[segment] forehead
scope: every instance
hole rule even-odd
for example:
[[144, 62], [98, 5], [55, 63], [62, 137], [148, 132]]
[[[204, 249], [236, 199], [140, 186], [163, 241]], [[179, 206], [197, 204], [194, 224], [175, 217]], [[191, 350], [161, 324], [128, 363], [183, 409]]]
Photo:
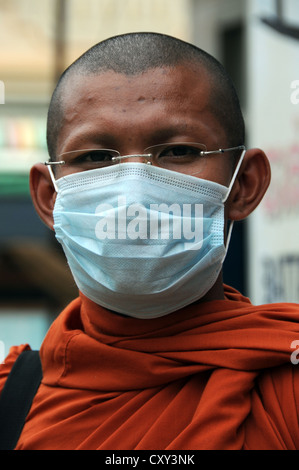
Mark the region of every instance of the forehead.
[[85, 76], [74, 73], [68, 78], [64, 87], [62, 99], [63, 113], [63, 123], [58, 141], [65, 142], [69, 139], [81, 134], [90, 132], [96, 128], [98, 132], [123, 133], [134, 131], [138, 132], [151, 131], [156, 127], [164, 126], [166, 119], [169, 127], [186, 128], [198, 125], [200, 120], [211, 121], [216, 120], [210, 105], [210, 98], [212, 91], [211, 79], [205, 68], [181, 66], [151, 69], [137, 75], [130, 76], [109, 71]]
[[140, 101], [143, 99], [162, 100], [176, 100], [181, 103], [184, 100], [193, 100], [195, 97], [198, 103], [205, 104], [209, 98], [211, 85], [211, 81], [209, 76], [205, 69], [198, 67], [194, 69], [186, 66], [180, 65], [181, 66], [150, 69], [145, 72], [135, 75], [127, 75], [108, 71], [95, 75], [85, 75], [73, 74], [67, 81], [67, 85], [64, 90], [63, 97], [65, 109], [76, 104], [85, 104], [96, 101], [103, 104], [108, 101], [110, 104], [117, 105], [121, 99], [122, 103], [133, 103], [137, 93]]

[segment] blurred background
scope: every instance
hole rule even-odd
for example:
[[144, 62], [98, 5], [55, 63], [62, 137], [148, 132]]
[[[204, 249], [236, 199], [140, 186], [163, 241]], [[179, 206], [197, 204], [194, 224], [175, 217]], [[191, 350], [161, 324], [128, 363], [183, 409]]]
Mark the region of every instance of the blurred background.
[[11, 345], [27, 343], [38, 349], [51, 322], [70, 300], [78, 295], [60, 248], [53, 234], [44, 226], [35, 213], [29, 196], [28, 173], [32, 163], [48, 160], [45, 135], [48, 104], [56, 82], [62, 71], [87, 49], [96, 43], [113, 35], [135, 31], [153, 31], [170, 34], [201, 47], [219, 59], [230, 73], [238, 91], [247, 126], [246, 145], [260, 147], [268, 154], [272, 168], [272, 184], [262, 204], [247, 221], [235, 224], [229, 252], [225, 264], [225, 282], [251, 297], [252, 303], [299, 302], [299, 0], [0, 0], [0, 355], [7, 354]]

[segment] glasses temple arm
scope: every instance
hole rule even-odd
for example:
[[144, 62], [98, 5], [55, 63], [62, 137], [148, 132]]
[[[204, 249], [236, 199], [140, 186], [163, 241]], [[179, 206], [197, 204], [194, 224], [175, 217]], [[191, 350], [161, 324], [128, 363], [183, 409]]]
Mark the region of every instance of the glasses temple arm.
[[235, 147], [233, 147], [224, 149], [220, 149], [212, 151], [203, 151], [201, 152], [203, 155], [216, 154], [224, 153], [229, 151], [238, 150], [245, 150], [245, 146], [243, 145]]

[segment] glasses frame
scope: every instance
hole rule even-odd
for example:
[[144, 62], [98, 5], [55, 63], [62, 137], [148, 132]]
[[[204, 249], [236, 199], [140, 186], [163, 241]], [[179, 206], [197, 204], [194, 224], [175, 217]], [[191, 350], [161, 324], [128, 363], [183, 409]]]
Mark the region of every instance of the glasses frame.
[[[113, 162], [120, 161], [124, 159], [135, 158], [143, 157], [147, 159], [147, 164], [151, 165], [152, 163], [149, 159], [154, 157], [152, 153], [146, 153], [148, 150], [162, 148], [166, 146], [184, 145], [186, 146], [190, 145], [202, 146], [206, 148], [204, 144], [197, 143], [191, 142], [174, 142], [170, 143], [160, 144], [146, 148], [142, 154], [135, 154], [121, 155], [117, 150], [111, 149], [86, 149], [78, 150], [78, 152], [94, 151], [99, 150], [103, 151], [112, 152], [116, 154], [112, 159]], [[200, 156], [205, 156], [213, 154], [221, 154], [227, 152], [246, 149], [245, 145], [239, 145], [239, 146], [227, 148], [220, 148], [216, 150], [200, 150]], [[49, 160], [43, 163], [46, 165], [51, 166], [67, 164], [67, 162], [63, 160], [53, 161]], [[72, 151], [63, 153], [58, 156], [59, 158], [77, 151]]]

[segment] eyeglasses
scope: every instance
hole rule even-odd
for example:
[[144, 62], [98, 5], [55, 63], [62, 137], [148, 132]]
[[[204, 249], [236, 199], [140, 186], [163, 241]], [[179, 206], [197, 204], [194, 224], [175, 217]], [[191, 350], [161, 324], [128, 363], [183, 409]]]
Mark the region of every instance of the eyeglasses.
[[[72, 173], [89, 170], [106, 168], [113, 165], [122, 163], [136, 159], [140, 162], [177, 172], [191, 175], [200, 174], [205, 168], [207, 159], [206, 157], [212, 154], [219, 154], [241, 150], [245, 150], [245, 146], [241, 145], [236, 147], [208, 151], [204, 144], [196, 143], [166, 143], [149, 147], [144, 150], [142, 154], [122, 155], [117, 151], [112, 149], [86, 149], [70, 151], [59, 155], [59, 160], [45, 162], [46, 165], [65, 168], [67, 173]], [[54, 175], [57, 178], [60, 172]]]

